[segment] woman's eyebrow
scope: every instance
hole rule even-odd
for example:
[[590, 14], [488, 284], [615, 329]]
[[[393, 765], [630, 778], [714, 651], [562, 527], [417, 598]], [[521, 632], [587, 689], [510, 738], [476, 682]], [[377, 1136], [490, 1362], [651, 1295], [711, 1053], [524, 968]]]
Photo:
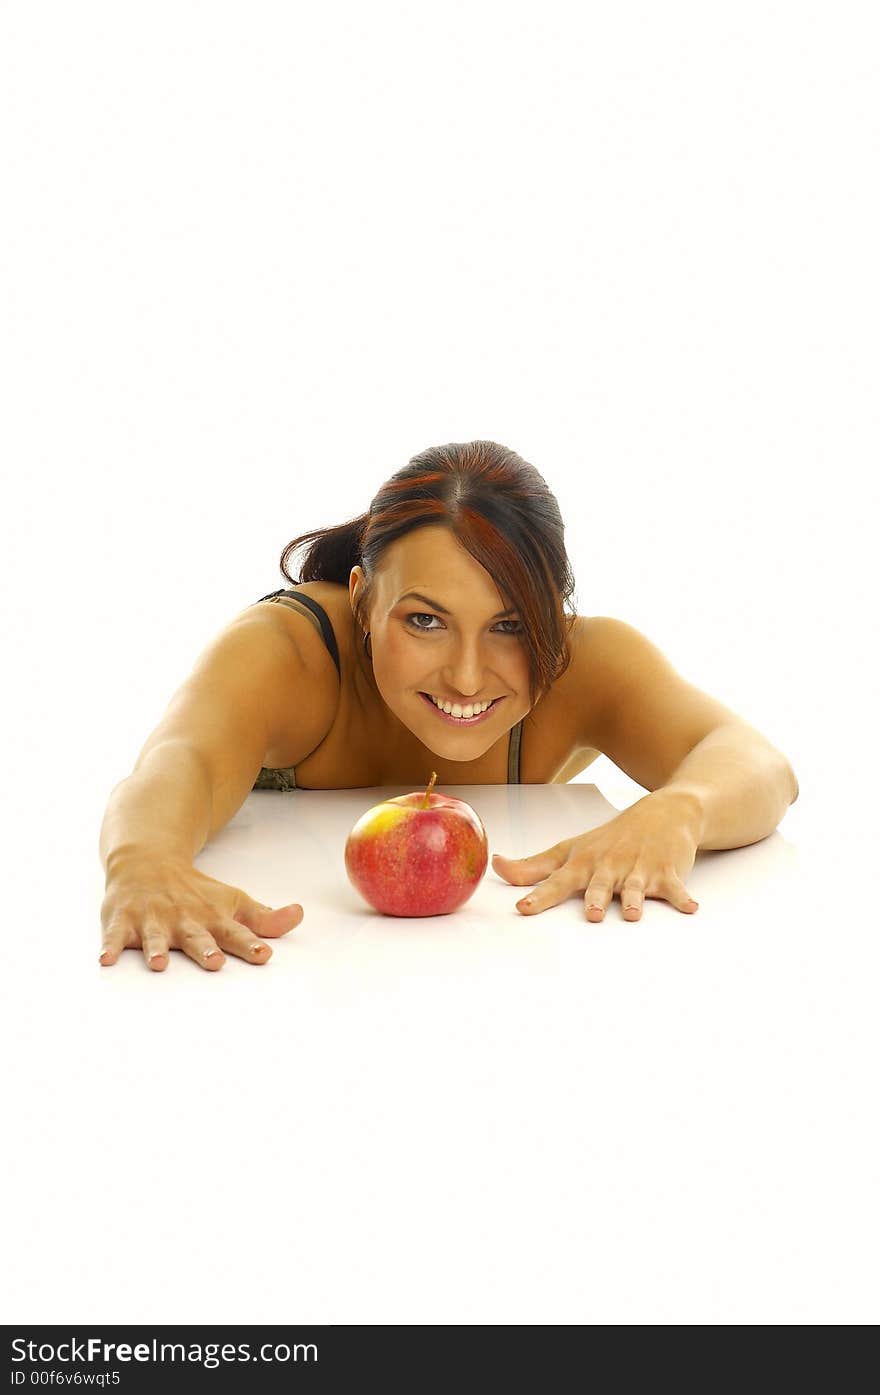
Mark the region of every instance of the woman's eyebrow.
[[[449, 610], [436, 601], [419, 592], [414, 591], [410, 591], [400, 596], [395, 604], [399, 604], [402, 601], [409, 598], [417, 599], [442, 614], [447, 615], [452, 614]], [[517, 608], [513, 607], [507, 610], [502, 611], [491, 617], [493, 619], [501, 618], [513, 614]]]

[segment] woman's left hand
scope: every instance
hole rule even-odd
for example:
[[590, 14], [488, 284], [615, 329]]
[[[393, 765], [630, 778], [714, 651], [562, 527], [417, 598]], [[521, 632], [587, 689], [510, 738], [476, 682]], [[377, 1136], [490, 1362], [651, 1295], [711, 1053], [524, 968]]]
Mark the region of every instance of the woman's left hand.
[[492, 863], [498, 874], [513, 885], [534, 885], [534, 891], [516, 904], [523, 915], [540, 912], [569, 898], [575, 892], [585, 891], [584, 904], [587, 920], [600, 922], [613, 896], [619, 892], [625, 920], [640, 919], [644, 897], [664, 899], [684, 913], [694, 914], [699, 905], [690, 896], [684, 883], [694, 864], [699, 842], [700, 811], [696, 798], [687, 792], [659, 790], [641, 799], [608, 822], [584, 834], [561, 841], [544, 851], [517, 861], [493, 854]]

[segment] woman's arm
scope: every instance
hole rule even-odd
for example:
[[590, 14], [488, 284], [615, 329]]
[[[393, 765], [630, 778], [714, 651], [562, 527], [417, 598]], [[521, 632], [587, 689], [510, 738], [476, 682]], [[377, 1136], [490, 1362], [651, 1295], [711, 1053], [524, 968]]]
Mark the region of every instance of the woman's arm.
[[[744, 718], [685, 679], [657, 647], [634, 627], [612, 617], [593, 617], [585, 622], [585, 642], [577, 653], [583, 691], [583, 741], [600, 751], [637, 783], [652, 792], [696, 784], [701, 800], [709, 803], [708, 847], [728, 847], [756, 841], [771, 831], [797, 795], [797, 781], [788, 759]], [[745, 814], [734, 826], [720, 826], [720, 804], [732, 798]], [[716, 838], [736, 837], [741, 826], [742, 842], [715, 842]], [[758, 792], [758, 805], [750, 799], [753, 788]], [[767, 827], [767, 819], [775, 812], [775, 821]], [[754, 821], [746, 805], [757, 812]]]
[[[225, 825], [245, 800], [269, 751], [282, 748], [293, 765], [315, 748], [332, 723], [336, 694], [310, 685], [311, 673], [288, 626], [282, 627], [273, 613], [263, 611], [235, 620], [203, 654], [140, 753], [133, 773], [112, 790], [100, 833], [100, 853], [108, 885], [101, 912], [104, 946], [100, 962], [112, 965], [124, 947], [142, 948], [151, 968], [166, 968], [169, 947], [181, 948], [205, 968], [221, 968], [225, 950], [255, 963], [265, 963], [272, 951], [258, 936], [282, 935], [303, 917], [298, 902], [275, 912], [253, 900], [243, 890], [210, 879], [191, 865], [195, 856], [213, 834]], [[309, 701], [298, 703], [295, 694], [309, 691]]]
[[667, 782], [654, 792], [654, 796], [667, 796], [673, 804], [677, 795], [693, 796], [698, 850], [723, 850], [741, 847], [760, 841], [774, 831], [791, 803], [797, 799], [799, 791], [798, 781], [788, 760], [754, 728], [742, 721], [721, 725], [703, 738], [688, 754]]
[[585, 744], [593, 744], [650, 793], [604, 825], [526, 858], [511, 859], [495, 854], [493, 867], [514, 885], [541, 884], [516, 907], [525, 914], [539, 912], [584, 889], [586, 918], [601, 921], [613, 896], [619, 893], [625, 919], [639, 919], [645, 896], [666, 900], [687, 914], [699, 908], [685, 887], [698, 850], [734, 848], [756, 842], [773, 832], [788, 806], [798, 797], [798, 783], [790, 762], [759, 732], [714, 698], [686, 682], [656, 647], [631, 626], [607, 616], [587, 620], [581, 632], [587, 641], [576, 651], [576, 678], [584, 690], [583, 713]]
[[100, 832], [100, 857], [108, 879], [126, 862], [147, 857], [179, 856], [191, 862], [216, 829], [210, 776], [204, 760], [193, 746], [185, 740], [169, 740], [153, 747], [141, 760], [136, 771], [117, 785], [111, 793]]
[[104, 866], [128, 852], [171, 852], [191, 860], [212, 835], [227, 824], [249, 794], [269, 751], [282, 747], [293, 766], [315, 749], [331, 726], [335, 705], [332, 695], [323, 693], [324, 671], [316, 678], [295, 635], [276, 613], [264, 608], [234, 619], [199, 657], [191, 674], [173, 696], [159, 724], [144, 743], [132, 774], [113, 789], [101, 832], [100, 845]]

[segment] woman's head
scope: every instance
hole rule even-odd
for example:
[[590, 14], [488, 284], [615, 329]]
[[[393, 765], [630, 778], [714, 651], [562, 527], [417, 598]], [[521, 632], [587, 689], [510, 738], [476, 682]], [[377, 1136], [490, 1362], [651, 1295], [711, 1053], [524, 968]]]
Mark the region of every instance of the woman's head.
[[[280, 568], [288, 582], [287, 559], [298, 546], [310, 542], [299, 580], [328, 580], [348, 584], [353, 614], [360, 633], [369, 632], [375, 683], [388, 706], [428, 747], [452, 759], [475, 759], [528, 711], [570, 664], [569, 631], [575, 616], [564, 609], [575, 589], [564, 542], [564, 527], [556, 500], [536, 468], [502, 445], [483, 440], [433, 447], [415, 456], [378, 490], [367, 513], [336, 527], [300, 535], [285, 547]], [[492, 698], [504, 699], [473, 727], [458, 726], [443, 720], [419, 694], [425, 692], [462, 703]], [[411, 590], [432, 601], [402, 597]]]

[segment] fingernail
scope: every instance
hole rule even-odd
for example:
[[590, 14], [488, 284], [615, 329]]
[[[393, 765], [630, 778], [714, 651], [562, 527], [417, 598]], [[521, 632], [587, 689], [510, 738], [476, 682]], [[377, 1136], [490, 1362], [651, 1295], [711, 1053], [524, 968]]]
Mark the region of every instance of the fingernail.
[[255, 943], [250, 946], [250, 952], [255, 953], [260, 951], [266, 947], [261, 943]]
[[213, 948], [215, 949], [206, 949], [204, 952], [204, 956], [206, 960], [216, 956], [220, 956], [221, 952], [219, 949]]
[[157, 951], [150, 954], [149, 959], [150, 962], [160, 959], [164, 956], [164, 951]]

